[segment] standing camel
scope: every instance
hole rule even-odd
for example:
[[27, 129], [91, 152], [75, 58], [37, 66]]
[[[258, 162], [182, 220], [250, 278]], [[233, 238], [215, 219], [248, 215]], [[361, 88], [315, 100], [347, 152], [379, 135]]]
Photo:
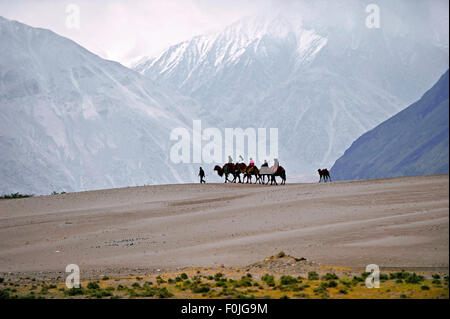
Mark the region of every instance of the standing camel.
[[247, 182], [248, 184], [250, 180], [250, 184], [252, 184], [252, 176], [255, 176], [256, 178], [255, 184], [256, 183], [259, 181], [260, 181], [261, 175], [260, 177], [259, 169], [255, 166], [251, 166], [246, 168], [245, 177], [247, 177]]
[[324, 168], [326, 169], [318, 169], [319, 177], [320, 175], [319, 184], [322, 180], [325, 182], [327, 182], [327, 180], [332, 181], [328, 169]]
[[[235, 165], [232, 163], [228, 163], [224, 165], [223, 168], [218, 165], [215, 166], [214, 171], [217, 171], [218, 174], [221, 178], [224, 174], [225, 176], [225, 183], [229, 182], [235, 182], [236, 178], [235, 171]], [[235, 178], [231, 181], [227, 178], [230, 174]]]
[[278, 166], [277, 170], [271, 175], [271, 186], [274, 182], [276, 186], [277, 185], [279, 184], [276, 181], [276, 176], [277, 176], [281, 177], [282, 181], [281, 180], [281, 185], [284, 185], [286, 181], [286, 173], [285, 169], [281, 166]]

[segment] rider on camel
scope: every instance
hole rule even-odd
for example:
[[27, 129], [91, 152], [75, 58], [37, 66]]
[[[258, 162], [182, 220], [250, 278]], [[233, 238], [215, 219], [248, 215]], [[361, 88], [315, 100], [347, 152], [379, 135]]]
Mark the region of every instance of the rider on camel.
[[275, 172], [276, 172], [279, 166], [280, 166], [279, 163], [278, 159], [276, 158], [274, 158], [274, 164], [272, 168], [274, 173]]

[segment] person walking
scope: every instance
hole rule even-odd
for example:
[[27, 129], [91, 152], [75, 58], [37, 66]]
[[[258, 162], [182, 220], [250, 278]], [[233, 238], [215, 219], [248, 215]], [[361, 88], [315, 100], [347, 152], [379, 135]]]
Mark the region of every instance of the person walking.
[[200, 183], [203, 184], [201, 183], [206, 183], [205, 179], [204, 181], [205, 174], [204, 169], [203, 171], [202, 167], [200, 167], [198, 176], [200, 177]]

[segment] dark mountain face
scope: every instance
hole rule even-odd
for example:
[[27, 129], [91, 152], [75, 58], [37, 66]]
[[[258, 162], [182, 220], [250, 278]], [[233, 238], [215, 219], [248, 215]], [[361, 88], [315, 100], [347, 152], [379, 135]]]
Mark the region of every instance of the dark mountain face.
[[433, 87], [418, 101], [357, 139], [342, 157], [338, 159], [332, 168], [331, 173], [335, 180], [346, 180], [380, 178], [434, 174], [443, 174], [449, 172], [449, 72], [447, 71]]

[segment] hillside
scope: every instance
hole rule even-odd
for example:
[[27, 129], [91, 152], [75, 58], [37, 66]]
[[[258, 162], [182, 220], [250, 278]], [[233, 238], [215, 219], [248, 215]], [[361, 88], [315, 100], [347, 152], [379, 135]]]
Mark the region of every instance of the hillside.
[[447, 71], [433, 87], [418, 101], [372, 130], [366, 133], [356, 140], [343, 156], [337, 160], [331, 170], [332, 177], [336, 180], [349, 180], [432, 174], [443, 174], [449, 172], [449, 72]]

